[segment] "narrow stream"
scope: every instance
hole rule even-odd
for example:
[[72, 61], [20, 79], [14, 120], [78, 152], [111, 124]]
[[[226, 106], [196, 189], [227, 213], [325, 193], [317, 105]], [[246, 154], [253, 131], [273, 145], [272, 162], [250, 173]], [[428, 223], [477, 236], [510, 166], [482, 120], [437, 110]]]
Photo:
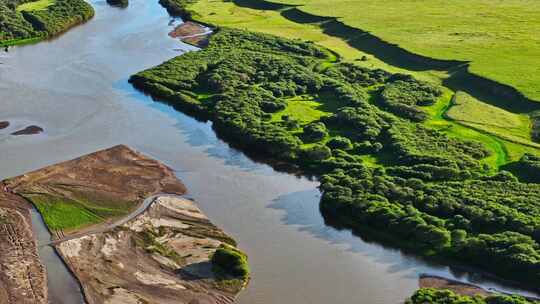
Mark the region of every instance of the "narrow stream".
[[[42, 262], [46, 267], [48, 280], [49, 296], [49, 300], [51, 304], [75, 304], [84, 303], [84, 301], [78, 281], [72, 276], [67, 267], [52, 246], [40, 246], [38, 253]], [[34, 232], [37, 238], [38, 244], [46, 244], [51, 240], [51, 236], [39, 212], [34, 207], [31, 211], [31, 218]]]
[[[485, 287], [494, 287], [508, 291], [516, 290], [477, 276], [473, 276], [439, 265], [435, 265], [375, 243], [366, 242], [347, 231], [340, 231], [325, 225], [318, 208], [320, 196], [316, 181], [275, 171], [267, 165], [254, 162], [216, 137], [209, 123], [199, 122], [134, 90], [127, 81], [130, 75], [194, 48], [172, 39], [166, 35], [172, 28], [169, 16], [156, 0], [131, 0], [128, 9], [109, 7], [104, 0], [91, 0], [97, 14], [94, 19], [52, 41], [10, 49], [8, 53], [0, 53], [0, 120], [27, 122], [43, 127], [45, 132], [39, 135], [10, 136], [6, 130], [0, 130], [0, 179], [12, 176], [122, 143], [162, 161], [174, 169], [189, 189], [189, 196], [195, 199], [212, 221], [234, 237], [249, 255], [253, 278], [247, 290], [241, 294], [238, 304], [304, 303], [315, 304], [342, 304], [354, 302], [372, 304], [400, 303], [417, 288], [419, 274], [426, 273], [478, 283]], [[80, 301], [79, 287], [49, 246], [41, 248], [40, 255], [47, 268], [51, 284], [50, 296], [53, 304], [76, 303]], [[50, 238], [38, 215], [33, 214], [40, 240]]]

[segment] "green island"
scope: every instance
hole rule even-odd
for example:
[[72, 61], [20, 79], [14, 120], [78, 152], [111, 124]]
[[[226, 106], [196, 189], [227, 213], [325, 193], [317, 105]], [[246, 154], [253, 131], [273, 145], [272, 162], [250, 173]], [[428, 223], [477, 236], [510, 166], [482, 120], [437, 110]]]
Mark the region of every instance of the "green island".
[[24, 44], [36, 42], [59, 34], [78, 24], [86, 21], [94, 16], [94, 8], [83, 0], [40, 0], [38, 1], [0, 0], [0, 46], [6, 46]]
[[[304, 22], [294, 21], [292, 9], [262, 1], [218, 1], [200, 0], [161, 3], [169, 9], [173, 5], [180, 15], [217, 27], [206, 49], [180, 56], [131, 77], [130, 82], [136, 87], [182, 111], [202, 119], [211, 120], [217, 133], [237, 147], [253, 155], [264, 156], [271, 162], [284, 162], [297, 169], [320, 177], [322, 197], [320, 207], [327, 223], [339, 228], [349, 228], [360, 234], [433, 259], [475, 267], [491, 274], [534, 288], [540, 283], [540, 199], [538, 144], [534, 142], [535, 112], [540, 105], [524, 98], [511, 99], [515, 104], [495, 103], [494, 95], [456, 90], [445, 81], [445, 71], [409, 69], [378, 58], [369, 57], [360, 49], [327, 31], [315, 16]], [[520, 303], [471, 298], [469, 302], [454, 301], [441, 303]]]

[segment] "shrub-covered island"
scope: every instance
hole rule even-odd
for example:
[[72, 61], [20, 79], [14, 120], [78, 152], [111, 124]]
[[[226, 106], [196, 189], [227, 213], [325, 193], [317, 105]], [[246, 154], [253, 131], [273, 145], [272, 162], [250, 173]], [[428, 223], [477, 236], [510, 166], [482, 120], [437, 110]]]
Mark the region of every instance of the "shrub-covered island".
[[505, 277], [537, 287], [540, 282], [540, 185], [521, 182], [512, 174], [489, 165], [490, 152], [481, 143], [450, 136], [421, 123], [428, 115], [424, 108], [438, 100], [442, 92], [438, 88], [405, 75], [388, 73], [382, 70], [371, 70], [335, 60], [335, 56], [311, 43], [289, 40], [268, 35], [222, 28], [211, 39], [208, 48], [177, 57], [158, 66], [132, 76], [130, 80], [136, 87], [182, 110], [214, 122], [214, 127], [219, 134], [245, 150], [295, 165], [305, 171], [320, 176], [322, 196], [320, 208], [325, 218], [335, 224], [373, 235], [424, 255], [460, 260]]
[[91, 5], [82, 0], [42, 0], [36, 1], [14, 0], [0, 0], [0, 46], [12, 45], [37, 41], [57, 35], [80, 23], [88, 20], [94, 16], [94, 10]]

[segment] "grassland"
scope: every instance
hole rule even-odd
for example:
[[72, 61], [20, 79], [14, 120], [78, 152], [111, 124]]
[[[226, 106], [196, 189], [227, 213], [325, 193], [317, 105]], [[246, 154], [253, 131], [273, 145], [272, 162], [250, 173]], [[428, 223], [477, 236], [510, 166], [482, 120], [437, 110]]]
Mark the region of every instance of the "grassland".
[[[119, 208], [114, 203], [108, 204], [112, 207], [106, 207], [86, 201], [55, 197], [50, 195], [38, 195], [35, 194], [26, 196], [38, 209], [43, 216], [45, 222], [50, 229], [57, 230], [67, 231], [93, 224], [101, 223], [106, 219], [112, 217], [127, 214], [128, 209]], [[113, 205], [117, 208], [112, 208]]]
[[432, 58], [470, 62], [470, 71], [476, 74], [516, 88], [529, 98], [540, 101], [539, 73], [540, 59], [540, 35], [540, 4], [536, 1], [509, 0], [501, 1], [475, 0], [430, 1], [398, 0], [385, 1], [383, 6], [380, 1], [370, 0], [338, 0], [334, 1], [316, 0], [270, 0], [277, 3], [300, 5], [297, 9], [318, 16], [336, 17], [346, 25], [368, 32], [390, 43], [395, 44], [413, 53]]
[[[287, 9], [272, 7], [268, 9], [262, 9], [260, 4], [254, 5], [242, 0], [230, 1], [200, 0], [189, 6], [195, 19], [208, 23], [223, 26], [277, 35], [282, 37], [312, 41], [317, 44], [326, 47], [340, 56], [340, 60], [371, 69], [382, 69], [390, 72], [410, 74], [419, 79], [442, 85], [450, 76], [450, 72], [433, 69], [429, 70], [416, 70], [401, 66], [394, 61], [384, 57], [380, 58], [364, 51], [354, 43], [329, 32], [317, 19], [299, 23], [299, 18], [292, 18], [289, 14]], [[505, 100], [495, 99], [491, 96], [478, 95], [467, 97], [475, 102], [469, 105], [468, 112], [471, 106], [487, 106], [494, 111], [499, 107], [499, 116], [482, 115], [482, 119], [478, 117], [468, 118], [476, 121], [475, 125], [459, 120], [449, 119], [443, 115], [451, 106], [452, 97], [454, 93], [452, 89], [443, 87], [445, 93], [438, 103], [425, 109], [430, 115], [430, 119], [424, 123], [428, 126], [441, 130], [451, 136], [477, 140], [481, 141], [485, 146], [493, 152], [491, 156], [485, 160], [489, 165], [496, 168], [508, 162], [518, 160], [525, 152], [535, 154], [539, 153], [536, 145], [530, 138], [530, 124], [525, 123], [528, 119], [527, 115], [520, 110], [520, 105], [507, 105]], [[519, 130], [502, 128], [495, 130], [491, 125], [498, 123], [502, 111], [513, 117], [519, 116], [520, 122]], [[472, 112], [479, 114], [483, 113], [483, 108]], [[455, 115], [455, 109], [451, 111]]]
[[21, 11], [30, 11], [43, 10], [52, 5], [55, 3], [55, 0], [41, 0], [33, 2], [28, 2], [17, 6], [16, 10], [20, 12]]

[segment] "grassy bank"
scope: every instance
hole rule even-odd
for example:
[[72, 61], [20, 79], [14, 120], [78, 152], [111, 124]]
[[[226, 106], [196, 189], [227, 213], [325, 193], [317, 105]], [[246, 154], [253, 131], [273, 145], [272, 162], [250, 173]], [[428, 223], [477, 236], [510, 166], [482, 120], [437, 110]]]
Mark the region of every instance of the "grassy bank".
[[41, 0], [37, 1], [3, 0], [0, 3], [0, 13], [3, 19], [0, 23], [0, 46], [7, 46], [34, 43], [39, 41], [59, 34], [78, 24], [86, 21], [93, 17], [94, 13], [93, 9], [89, 4], [82, 0]]

